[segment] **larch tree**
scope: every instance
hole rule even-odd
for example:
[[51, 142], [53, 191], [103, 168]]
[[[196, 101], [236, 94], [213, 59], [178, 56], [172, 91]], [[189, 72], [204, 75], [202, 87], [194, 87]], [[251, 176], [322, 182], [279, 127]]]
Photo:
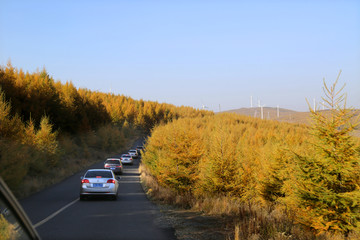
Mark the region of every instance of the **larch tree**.
[[0, 139], [1, 137], [18, 140], [19, 139], [24, 126], [23, 125], [20, 118], [19, 119], [18, 115], [12, 116], [11, 113], [11, 103], [7, 101], [6, 101], [4, 92], [2, 90], [0, 85]]
[[36, 140], [37, 148], [41, 151], [49, 155], [49, 157], [47, 161], [50, 165], [55, 166], [57, 162], [58, 159], [56, 155], [57, 151], [58, 151], [57, 132], [53, 132], [53, 128], [48, 117], [47, 116], [43, 116], [40, 123], [40, 127], [39, 129], [36, 133]]
[[337, 91], [336, 87], [341, 71], [334, 84], [329, 89], [324, 80], [324, 92], [326, 96], [322, 99], [326, 104], [328, 111], [318, 111], [310, 108], [313, 121], [312, 132], [314, 139], [311, 147], [314, 152], [309, 156], [303, 156], [297, 155], [299, 173], [297, 177], [297, 185], [296, 194], [299, 208], [298, 221], [303, 224], [309, 227], [319, 234], [327, 231], [340, 232], [346, 235], [351, 231], [359, 228], [360, 212], [360, 168], [359, 164], [360, 160], [360, 154], [351, 134], [357, 124], [352, 124], [352, 119], [356, 113], [354, 110], [346, 107], [346, 95], [341, 93], [344, 87]]

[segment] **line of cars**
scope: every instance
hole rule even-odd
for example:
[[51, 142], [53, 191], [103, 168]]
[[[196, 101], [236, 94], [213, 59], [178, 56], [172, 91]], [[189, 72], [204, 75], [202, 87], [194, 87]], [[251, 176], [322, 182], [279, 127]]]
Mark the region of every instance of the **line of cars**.
[[120, 177], [116, 175], [123, 173], [123, 164], [128, 164], [133, 165], [134, 159], [139, 157], [143, 148], [142, 146], [138, 146], [136, 149], [132, 149], [126, 154], [122, 154], [120, 158], [115, 157], [107, 158], [104, 163], [104, 169], [90, 169], [81, 177], [80, 196], [80, 200], [84, 200], [86, 198], [90, 196], [110, 196], [113, 200], [117, 199], [119, 184]]
[[132, 165], [133, 165], [135, 159], [139, 158], [141, 151], [144, 148], [141, 146], [139, 146], [135, 149], [130, 149], [127, 154], [123, 154], [119, 157], [115, 157], [107, 158], [105, 162], [104, 163], [104, 169], [108, 169], [112, 170], [115, 174], [122, 174], [123, 172], [123, 165], [127, 164]]

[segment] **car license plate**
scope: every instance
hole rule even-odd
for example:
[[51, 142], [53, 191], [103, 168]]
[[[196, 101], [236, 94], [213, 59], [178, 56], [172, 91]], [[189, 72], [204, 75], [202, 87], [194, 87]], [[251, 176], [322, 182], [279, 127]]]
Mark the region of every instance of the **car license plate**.
[[109, 169], [114, 170], [115, 170], [115, 167], [112, 167]]
[[93, 187], [103, 187], [103, 184], [101, 183], [95, 183], [94, 182]]

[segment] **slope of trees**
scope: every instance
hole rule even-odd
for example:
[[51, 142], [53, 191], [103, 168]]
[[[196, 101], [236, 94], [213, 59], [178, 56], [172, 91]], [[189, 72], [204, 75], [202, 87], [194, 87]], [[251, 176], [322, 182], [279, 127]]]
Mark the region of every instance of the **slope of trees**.
[[143, 161], [151, 170], [161, 185], [172, 188], [178, 192], [189, 191], [196, 197], [204, 197], [215, 195], [235, 196], [245, 200], [260, 200], [264, 183], [268, 181], [268, 175], [276, 163], [276, 159], [281, 158], [284, 150], [292, 145], [301, 148], [308, 136], [306, 126], [294, 125], [272, 121], [263, 121], [249, 117], [240, 116], [236, 114], [218, 114], [218, 115], [192, 119], [188, 118], [179, 119], [169, 124], [155, 128], [147, 145]]
[[44, 115], [48, 116], [55, 129], [59, 129], [64, 132], [75, 133], [92, 130], [108, 123], [122, 124], [126, 123], [144, 130], [148, 131], [157, 124], [171, 121], [180, 117], [190, 116], [191, 117], [213, 114], [208, 111], [197, 110], [189, 107], [179, 107], [169, 104], [140, 100], [138, 101], [126, 96], [91, 91], [87, 89], [76, 88], [70, 81], [64, 84], [59, 81], [55, 82], [53, 78], [49, 76], [45, 69], [39, 72], [29, 73], [13, 68], [9, 62], [7, 67], [0, 67], [0, 85], [4, 94], [7, 103], [11, 105], [11, 116], [18, 115], [24, 123], [31, 119], [37, 128], [39, 126], [41, 119]]

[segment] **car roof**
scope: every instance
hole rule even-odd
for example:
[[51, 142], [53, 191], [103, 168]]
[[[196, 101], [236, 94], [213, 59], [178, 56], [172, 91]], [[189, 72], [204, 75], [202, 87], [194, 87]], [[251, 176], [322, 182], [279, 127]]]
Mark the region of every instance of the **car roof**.
[[112, 173], [112, 170], [106, 169], [90, 169], [87, 171], [111, 171]]
[[120, 158], [108, 158], [105, 160], [120, 160]]

